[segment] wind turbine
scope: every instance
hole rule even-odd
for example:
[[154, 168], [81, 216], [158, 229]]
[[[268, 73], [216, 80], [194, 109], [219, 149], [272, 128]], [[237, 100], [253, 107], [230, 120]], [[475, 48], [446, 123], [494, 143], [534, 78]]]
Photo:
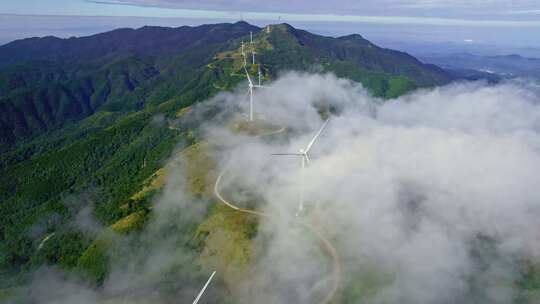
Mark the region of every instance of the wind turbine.
[[248, 71], [245, 65], [244, 64], [244, 68], [248, 82], [248, 87], [250, 110], [249, 117], [249, 121], [253, 121], [253, 91], [254, 85], [252, 81]]
[[275, 153], [271, 155], [292, 156], [301, 156], [301, 168], [300, 191], [299, 206], [295, 216], [299, 216], [302, 212], [304, 208], [304, 191], [305, 169], [306, 165], [310, 164], [310, 159], [308, 154], [312, 147], [315, 142], [325, 128], [328, 123], [330, 119], [328, 118], [321, 127], [306, 147], [305, 149], [300, 149], [298, 153]]
[[253, 121], [253, 117], [254, 113], [253, 108], [253, 92], [254, 88], [266, 88], [265, 86], [261, 85], [261, 78], [260, 69], [259, 72], [259, 84], [254, 84], [248, 71], [245, 65], [244, 67], [244, 71], [245, 71], [248, 82], [248, 91], [250, 103], [250, 108], [249, 121]]
[[193, 303], [193, 304], [197, 304], [206, 289], [216, 273], [216, 271], [214, 271], [211, 275], [209, 279], [208, 279], [206, 283], [203, 287], [201, 291], [200, 291], [198, 295], [195, 299]]
[[253, 82], [249, 73], [247, 69], [246, 62], [244, 62], [244, 69], [248, 83], [248, 91], [250, 103], [250, 108], [249, 121], [253, 121], [253, 89], [256, 88], [267, 88], [261, 84], [261, 73], [260, 68], [259, 66], [258, 73], [258, 85], [253, 83]]
[[[252, 79], [249, 73], [247, 68], [247, 64], [246, 55], [244, 51], [244, 44], [242, 40], [242, 54], [244, 58], [244, 65], [243, 67], [246, 74], [246, 77], [248, 81], [248, 91], [245, 95], [249, 95], [250, 110], [249, 117], [249, 121], [253, 121], [254, 117], [253, 102], [253, 92], [254, 88], [267, 88], [262, 85], [262, 75], [260, 65], [258, 67], [258, 84], [254, 84]], [[255, 65], [255, 55], [256, 53], [253, 46], [253, 32], [250, 32], [250, 44], [252, 55], [252, 64]]]
[[244, 41], [242, 41], [241, 44], [241, 53], [243, 57], [244, 65], [245, 66], [247, 65], [247, 61], [246, 56], [244, 49]]
[[250, 45], [252, 56], [252, 64], [255, 65], [255, 55], [256, 53], [254, 49], [253, 40], [253, 32], [250, 32]]

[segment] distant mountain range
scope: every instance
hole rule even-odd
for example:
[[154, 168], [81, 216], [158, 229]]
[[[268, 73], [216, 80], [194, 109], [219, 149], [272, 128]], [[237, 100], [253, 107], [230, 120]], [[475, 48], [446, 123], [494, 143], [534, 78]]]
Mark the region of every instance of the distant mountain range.
[[447, 55], [424, 55], [419, 57], [422, 61], [438, 65], [448, 70], [466, 72], [472, 73], [473, 70], [480, 73], [485, 77], [500, 77], [504, 78], [525, 77], [540, 78], [540, 59], [536, 58], [527, 58], [515, 54], [500, 56], [481, 56], [468, 53], [458, 53]]

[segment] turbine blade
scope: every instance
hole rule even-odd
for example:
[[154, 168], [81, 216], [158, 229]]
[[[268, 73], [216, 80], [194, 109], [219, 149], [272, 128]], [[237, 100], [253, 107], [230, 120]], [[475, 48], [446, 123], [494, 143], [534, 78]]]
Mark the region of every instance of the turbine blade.
[[302, 155], [304, 156], [307, 164], [309, 164], [311, 160], [310, 159], [308, 155], [306, 154]]
[[249, 74], [246, 67], [244, 65], [244, 69], [248, 80], [250, 86], [253, 87], [253, 83]]
[[270, 155], [286, 155], [299, 156], [303, 156], [303, 154], [299, 153], [273, 153]]
[[320, 135], [328, 123], [330, 119], [328, 118], [323, 124], [319, 130], [310, 142], [304, 151], [307, 154], [309, 152], [316, 140]]
[[193, 304], [197, 304], [206, 289], [216, 273], [216, 271], [214, 271], [211, 275], [202, 289], [194, 301]]

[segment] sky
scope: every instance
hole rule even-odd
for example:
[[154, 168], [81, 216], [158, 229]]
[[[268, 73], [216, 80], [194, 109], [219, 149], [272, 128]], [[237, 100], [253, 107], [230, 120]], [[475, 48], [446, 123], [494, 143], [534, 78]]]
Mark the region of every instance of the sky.
[[509, 48], [540, 47], [540, 40], [536, 38], [540, 32], [540, 2], [532, 0], [507, 1], [503, 0], [347, 0], [324, 1], [320, 0], [272, 1], [218, 0], [60, 0], [2, 0], [0, 4], [0, 43], [27, 37], [53, 35], [63, 37], [88, 35], [120, 27], [139, 27], [145, 25], [178, 26], [217, 22], [230, 22], [242, 19], [258, 25], [284, 22], [322, 34], [335, 36], [353, 33], [359, 33], [376, 42], [390, 44], [398, 42], [419, 43], [456, 43], [465, 46], [473, 44], [502, 46]]

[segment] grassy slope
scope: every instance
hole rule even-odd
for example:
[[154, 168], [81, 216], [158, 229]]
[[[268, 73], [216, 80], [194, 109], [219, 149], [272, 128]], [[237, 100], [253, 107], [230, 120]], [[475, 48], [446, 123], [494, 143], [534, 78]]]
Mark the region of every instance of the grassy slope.
[[[199, 142], [181, 151], [181, 157], [186, 160], [187, 181], [191, 194], [205, 200], [211, 200], [213, 203], [205, 220], [198, 224], [191, 237], [191, 241], [184, 245], [199, 253], [197, 262], [202, 268], [217, 269], [224, 276], [226, 284], [232, 284], [241, 272], [249, 263], [252, 253], [250, 240], [255, 234], [257, 223], [255, 218], [236, 212], [225, 206], [218, 203], [213, 196], [212, 187], [214, 182], [213, 161], [209, 157], [208, 153], [209, 145], [203, 142]], [[93, 281], [99, 282], [103, 281], [106, 275], [109, 261], [116, 258], [111, 256], [111, 245], [110, 233], [104, 233], [94, 241], [80, 257], [77, 266]], [[128, 215], [110, 226], [112, 231], [123, 234], [130, 233], [143, 228], [151, 213], [141, 210]], [[167, 177], [168, 168], [160, 168], [153, 174], [151, 178], [143, 183], [143, 189], [135, 195], [139, 198], [147, 197], [160, 192]]]

